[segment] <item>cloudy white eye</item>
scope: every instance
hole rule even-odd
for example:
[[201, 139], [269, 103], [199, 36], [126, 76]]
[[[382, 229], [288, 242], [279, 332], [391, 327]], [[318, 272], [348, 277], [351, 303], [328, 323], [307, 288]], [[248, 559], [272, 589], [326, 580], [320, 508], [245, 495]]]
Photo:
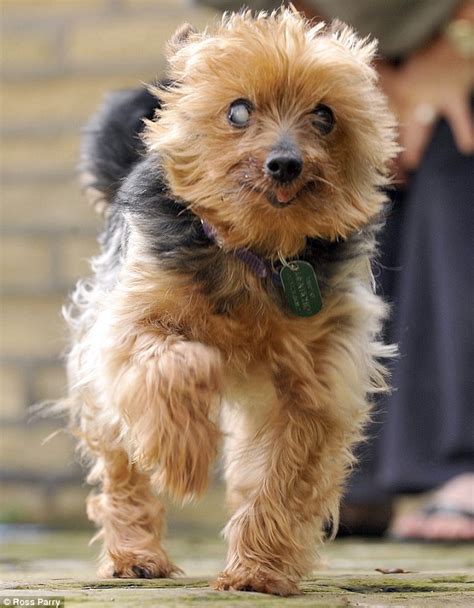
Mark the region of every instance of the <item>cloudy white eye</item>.
[[241, 128], [245, 127], [249, 124], [252, 107], [250, 102], [244, 99], [239, 99], [231, 103], [228, 112], [228, 119], [231, 124], [236, 127]]
[[335, 119], [333, 111], [327, 106], [323, 104], [318, 104], [315, 108], [312, 113], [315, 117], [314, 124], [323, 135], [327, 135], [334, 129]]

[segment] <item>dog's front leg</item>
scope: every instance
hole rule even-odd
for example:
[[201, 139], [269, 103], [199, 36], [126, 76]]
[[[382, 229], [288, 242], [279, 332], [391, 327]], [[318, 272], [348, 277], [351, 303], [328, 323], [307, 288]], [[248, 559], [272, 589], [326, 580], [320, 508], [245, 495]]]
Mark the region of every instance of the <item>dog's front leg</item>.
[[215, 583], [215, 589], [251, 590], [287, 596], [298, 592], [297, 582], [312, 570], [323, 535], [322, 528], [323, 521], [337, 516], [340, 488], [347, 462], [347, 455], [342, 448], [344, 441], [341, 425], [327, 403], [328, 387], [321, 385], [315, 373], [311, 353], [301, 345], [295, 343], [287, 354], [276, 353], [272, 372], [274, 392], [265, 405], [261, 402], [255, 402], [252, 407], [235, 405], [226, 410], [227, 424], [227, 480], [231, 506], [235, 511], [225, 530], [229, 546], [226, 568]]
[[108, 398], [115, 404], [124, 420], [131, 458], [145, 472], [149, 473], [153, 484], [160, 489], [165, 489], [176, 498], [181, 499], [202, 493], [207, 485], [209, 468], [216, 455], [219, 437], [219, 432], [215, 422], [220, 398], [222, 371], [221, 357], [217, 350], [197, 342], [190, 342], [175, 336], [166, 336], [150, 329], [138, 335], [130, 335], [115, 348], [109, 351], [109, 363], [106, 376], [109, 392]]

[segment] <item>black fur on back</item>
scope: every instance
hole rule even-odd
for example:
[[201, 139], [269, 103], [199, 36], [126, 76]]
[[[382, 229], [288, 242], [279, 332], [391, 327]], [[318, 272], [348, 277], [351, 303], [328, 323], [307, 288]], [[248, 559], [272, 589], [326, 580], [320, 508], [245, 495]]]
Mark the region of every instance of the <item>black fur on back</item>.
[[150, 254], [156, 259], [157, 264], [164, 269], [191, 276], [200, 284], [204, 293], [211, 294], [226, 277], [227, 264], [233, 262], [204, 232], [200, 218], [188, 209], [184, 201], [175, 198], [169, 190], [161, 170], [159, 158], [149, 154], [136, 165], [118, 192], [113, 205], [113, 214], [123, 214], [127, 221], [138, 227], [141, 234], [145, 237]]
[[85, 180], [87, 187], [92, 187], [101, 192], [109, 203], [119, 188], [121, 183], [144, 153], [145, 149], [139, 134], [143, 131], [145, 118], [152, 119], [156, 110], [161, 107], [159, 100], [144, 87], [134, 89], [118, 91], [108, 94], [99, 110], [84, 129], [81, 153], [80, 171], [87, 176]]

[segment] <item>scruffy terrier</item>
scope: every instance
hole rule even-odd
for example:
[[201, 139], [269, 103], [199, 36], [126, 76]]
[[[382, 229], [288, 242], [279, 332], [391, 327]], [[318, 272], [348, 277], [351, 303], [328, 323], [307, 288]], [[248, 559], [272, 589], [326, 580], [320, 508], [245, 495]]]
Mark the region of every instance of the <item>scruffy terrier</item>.
[[226, 14], [218, 25], [198, 34], [190, 25], [181, 27], [168, 45], [169, 79], [152, 88], [113, 94], [90, 124], [85, 139], [83, 166], [87, 192], [106, 218], [101, 254], [93, 260], [94, 277], [79, 283], [67, 314], [74, 338], [69, 357], [70, 392], [68, 401], [73, 425], [92, 467], [87, 481], [101, 487], [88, 501], [88, 515], [99, 527], [104, 546], [101, 575], [121, 577], [168, 577], [179, 571], [161, 547], [165, 513], [157, 494], [165, 491], [178, 500], [201, 496], [208, 482], [209, 470], [223, 441], [230, 519], [224, 531], [229, 547], [226, 567], [213, 586], [218, 590], [251, 590], [287, 596], [297, 592], [299, 579], [310, 572], [328, 520], [337, 525], [341, 487], [353, 460], [351, 449], [360, 438], [371, 394], [385, 388], [383, 358], [391, 352], [378, 338], [386, 307], [373, 292], [370, 265], [387, 182], [389, 162], [396, 152], [393, 121], [371, 65], [376, 43], [358, 39], [346, 25], [311, 24], [291, 9], [270, 14]]

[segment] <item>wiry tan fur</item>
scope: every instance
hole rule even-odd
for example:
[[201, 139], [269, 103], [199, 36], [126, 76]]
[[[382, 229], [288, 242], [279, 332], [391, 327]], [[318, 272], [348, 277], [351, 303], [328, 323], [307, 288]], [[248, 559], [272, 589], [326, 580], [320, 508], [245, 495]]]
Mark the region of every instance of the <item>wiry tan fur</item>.
[[[325, 521], [337, 521], [342, 484], [353, 462], [352, 447], [360, 438], [370, 395], [386, 388], [381, 360], [391, 352], [377, 340], [386, 308], [373, 292], [367, 254], [345, 263], [327, 288], [323, 311], [311, 318], [290, 317], [279, 308], [262, 287], [260, 279], [240, 262], [229, 262], [227, 279], [218, 296], [231, 299], [239, 289], [242, 294], [229, 315], [215, 314], [211, 299], [186, 275], [161, 269], [148, 249], [139, 225], [132, 224], [127, 252], [118, 270], [111, 270], [107, 249], [94, 263], [96, 279], [79, 284], [69, 315], [74, 340], [69, 359], [70, 407], [82, 447], [93, 465], [88, 481], [100, 484], [100, 493], [89, 498], [89, 516], [99, 525], [104, 545], [102, 573], [108, 576], [168, 576], [178, 571], [162, 550], [163, 507], [154, 492], [167, 492], [179, 500], [200, 495], [206, 487], [210, 467], [223, 441], [229, 506], [232, 514], [224, 532], [229, 545], [226, 567], [215, 582], [215, 589], [253, 590], [284, 595], [296, 593], [298, 581], [312, 570]], [[308, 236], [333, 240], [346, 238], [376, 217], [385, 199], [379, 188], [387, 184], [387, 163], [395, 152], [392, 121], [370, 64], [376, 45], [359, 40], [348, 28], [311, 26], [298, 15], [285, 11], [271, 16], [229, 15], [216, 27], [200, 34], [184, 28], [170, 45], [170, 76], [182, 85], [159, 93], [164, 103], [157, 120], [148, 122], [146, 139], [149, 151], [159, 153], [171, 191], [216, 228], [225, 251], [245, 246], [273, 259], [299, 254]], [[291, 188], [299, 190], [311, 174], [319, 185], [289, 209], [273, 209], [263, 194], [269, 186], [261, 165], [280, 132], [290, 133], [300, 148], [305, 162], [302, 176]], [[326, 142], [311, 135], [307, 115], [321, 99], [334, 109], [338, 124]], [[241, 97], [252, 98], [260, 119], [244, 131], [230, 129], [225, 115], [230, 102]]]

